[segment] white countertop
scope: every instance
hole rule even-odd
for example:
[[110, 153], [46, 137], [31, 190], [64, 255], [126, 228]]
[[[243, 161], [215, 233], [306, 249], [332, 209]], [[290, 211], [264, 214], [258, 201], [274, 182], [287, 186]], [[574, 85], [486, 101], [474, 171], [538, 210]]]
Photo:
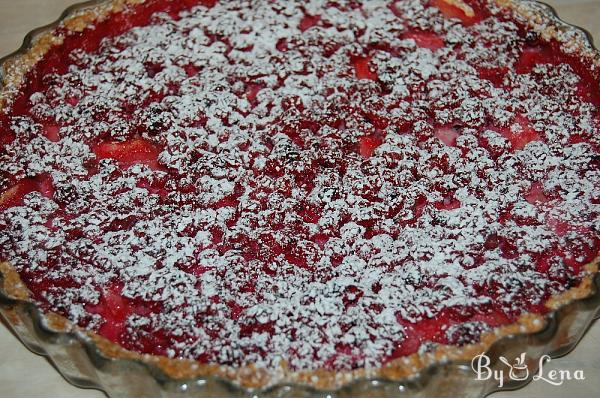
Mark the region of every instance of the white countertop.
[[[46, 360], [28, 351], [4, 326], [0, 325], [0, 398], [19, 398], [23, 397], [36, 398], [102, 398], [106, 396], [100, 391], [79, 389], [68, 384]], [[596, 322], [591, 328], [574, 351], [562, 358], [553, 360], [545, 368], [547, 372], [553, 369], [576, 371], [582, 369], [586, 380], [580, 381], [576, 380], [566, 381], [562, 386], [554, 386], [542, 381], [534, 381], [522, 390], [492, 394], [492, 398], [556, 398], [568, 396], [570, 398], [586, 398], [600, 395], [600, 322]], [[57, 18], [68, 5], [73, 4], [75, 0], [0, 0], [0, 54], [5, 55], [17, 48], [28, 31], [36, 27], [44, 25]], [[600, 41], [600, 0], [547, 0], [547, 3], [554, 5], [563, 19], [587, 29]]]

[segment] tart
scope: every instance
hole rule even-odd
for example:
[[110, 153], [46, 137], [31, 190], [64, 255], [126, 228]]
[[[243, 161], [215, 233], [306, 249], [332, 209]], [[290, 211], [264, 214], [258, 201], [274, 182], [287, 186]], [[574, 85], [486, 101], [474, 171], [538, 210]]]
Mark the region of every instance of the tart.
[[561, 32], [519, 3], [505, 0], [293, 1], [109, 1], [75, 14], [43, 36], [22, 56], [6, 64], [0, 109], [0, 259], [6, 293], [35, 304], [53, 328], [78, 332], [109, 358], [133, 359], [155, 365], [175, 379], [215, 375], [246, 387], [266, 387], [292, 382], [330, 389], [372, 376], [395, 380], [415, 375], [430, 364], [448, 360], [468, 360], [505, 335], [543, 330], [548, 312], [591, 293], [600, 247], [598, 216], [600, 197], [600, 106], [598, 56], [575, 35]]

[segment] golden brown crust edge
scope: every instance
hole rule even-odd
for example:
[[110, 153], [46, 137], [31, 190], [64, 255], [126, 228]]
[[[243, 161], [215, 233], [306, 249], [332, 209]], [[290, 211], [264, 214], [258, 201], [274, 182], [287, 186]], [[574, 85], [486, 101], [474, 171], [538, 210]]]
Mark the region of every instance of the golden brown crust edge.
[[[110, 359], [120, 359], [137, 361], [157, 367], [173, 380], [187, 380], [201, 377], [216, 376], [233, 381], [246, 388], [260, 388], [279, 383], [300, 383], [320, 389], [336, 389], [354, 380], [378, 377], [397, 381], [417, 374], [433, 364], [450, 361], [470, 362], [474, 356], [486, 351], [496, 342], [504, 337], [517, 334], [532, 334], [544, 329], [547, 323], [545, 316], [537, 314], [524, 314], [516, 322], [496, 328], [482, 335], [479, 343], [462, 346], [440, 345], [425, 354], [414, 354], [394, 360], [377, 369], [360, 369], [340, 372], [321, 369], [298, 371], [290, 371], [284, 362], [278, 370], [266, 370], [252, 365], [236, 368], [214, 364], [202, 364], [192, 360], [174, 359], [129, 351], [91, 331], [77, 327], [61, 315], [51, 312], [45, 314], [46, 327], [56, 332], [76, 332], [93, 342], [101, 354]], [[10, 104], [11, 99], [17, 94], [26, 75], [53, 46], [61, 44], [64, 37], [56, 34], [53, 28], [34, 37], [28, 48], [7, 59], [2, 65], [4, 75], [0, 93], [0, 111]], [[510, 0], [494, 0], [498, 6], [512, 9], [546, 39], [557, 39], [566, 52], [577, 53], [590, 60], [591, 68], [600, 67], [600, 55], [579, 35], [566, 35], [558, 22], [532, 10], [528, 5]], [[90, 25], [143, 0], [111, 0], [77, 12], [61, 21], [60, 26], [70, 31], [79, 32]], [[547, 300], [545, 304], [548, 309], [556, 310], [571, 302], [590, 296], [594, 290], [594, 278], [600, 263], [600, 257], [584, 267], [586, 275], [579, 285]], [[29, 292], [16, 271], [9, 263], [0, 263], [0, 274], [3, 278], [0, 290], [19, 302], [31, 302]], [[460, 0], [443, 0], [449, 3], [471, 8]], [[19, 320], [10, 308], [6, 312], [13, 323]]]

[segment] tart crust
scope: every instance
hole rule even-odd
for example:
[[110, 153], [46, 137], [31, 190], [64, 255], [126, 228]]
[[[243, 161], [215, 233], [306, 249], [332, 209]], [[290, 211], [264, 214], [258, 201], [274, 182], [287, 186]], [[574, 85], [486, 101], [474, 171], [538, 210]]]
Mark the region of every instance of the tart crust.
[[[474, 356], [487, 351], [493, 344], [506, 336], [537, 333], [548, 325], [548, 316], [528, 313], [521, 315], [516, 322], [498, 327], [482, 334], [479, 343], [461, 346], [449, 345], [439, 345], [427, 353], [417, 353], [396, 359], [377, 369], [359, 369], [351, 371], [332, 371], [324, 369], [293, 371], [283, 361], [278, 370], [268, 370], [252, 365], [237, 368], [215, 364], [202, 364], [193, 360], [175, 359], [156, 355], [142, 354], [127, 350], [92, 331], [74, 325], [64, 317], [51, 311], [44, 314], [45, 326], [57, 333], [76, 333], [94, 344], [102, 355], [110, 359], [132, 360], [154, 366], [174, 380], [187, 380], [200, 377], [216, 376], [233, 381], [245, 388], [263, 388], [278, 383], [298, 383], [321, 389], [335, 389], [358, 379], [371, 378], [381, 378], [396, 381], [413, 376], [434, 364], [451, 361], [470, 363]], [[575, 30], [557, 18], [549, 18], [546, 12], [541, 12], [530, 2], [519, 2], [512, 0], [494, 0], [499, 7], [512, 9], [525, 22], [545, 40], [556, 39], [565, 53], [575, 53], [588, 61], [592, 69], [600, 68], [600, 53], [589, 44], [583, 31]], [[9, 105], [19, 90], [27, 73], [35, 66], [52, 47], [63, 43], [64, 36], [52, 29], [34, 32], [29, 47], [1, 59], [0, 111]], [[109, 0], [98, 5], [87, 7], [60, 21], [60, 28], [69, 32], [80, 32], [93, 23], [103, 21], [110, 16], [145, 0]], [[582, 268], [582, 281], [579, 285], [549, 299], [544, 304], [547, 309], [554, 311], [574, 301], [588, 297], [595, 291], [594, 279], [599, 270], [600, 256]], [[8, 262], [0, 263], [0, 291], [15, 302], [32, 302], [30, 293], [17, 272]], [[473, 14], [473, 10], [461, 0], [442, 0], [447, 3], [463, 10], [466, 15]], [[20, 322], [14, 305], [9, 305], [4, 312], [13, 324]]]

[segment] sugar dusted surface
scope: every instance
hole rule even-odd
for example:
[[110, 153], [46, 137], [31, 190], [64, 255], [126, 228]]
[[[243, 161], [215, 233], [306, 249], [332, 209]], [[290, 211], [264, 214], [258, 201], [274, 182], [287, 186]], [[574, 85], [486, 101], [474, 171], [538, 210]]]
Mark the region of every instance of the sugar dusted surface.
[[[9, 114], [8, 123], [16, 138], [2, 147], [0, 185], [4, 191], [23, 178], [50, 176], [54, 192], [32, 192], [0, 215], [0, 256], [17, 267], [41, 303], [79, 323], [109, 334], [129, 348], [237, 366], [252, 363], [272, 369], [285, 359], [293, 369], [375, 367], [394, 356], [441, 343], [463, 344], [475, 341], [481, 332], [530, 310], [540, 311], [544, 300], [576, 283], [581, 276], [578, 267], [596, 256], [598, 236], [597, 106], [583, 100], [576, 89], [581, 79], [568, 64], [537, 65], [525, 73], [515, 73], [520, 55], [529, 44], [515, 23], [493, 16], [468, 28], [418, 1], [397, 1], [395, 14], [386, 2], [337, 2], [328, 8], [323, 2], [257, 2], [248, 11], [241, 1], [197, 8], [177, 19], [159, 14], [151, 24], [104, 43], [97, 55], [75, 50], [68, 73], [51, 77], [47, 89], [30, 96], [31, 113], [23, 115]], [[126, 162], [98, 156], [98, 141], [133, 141], [139, 136], [161, 149], [157, 161]], [[404, 33], [424, 30], [442, 38], [444, 46], [432, 50]], [[481, 68], [509, 68], [499, 84], [479, 76]], [[424, 322], [438, 319], [437, 331], [431, 337], [422, 332]], [[367, 59], [368, 72], [357, 72], [356, 59]], [[124, 312], [106, 311], [113, 303]], [[527, 143], [514, 139], [538, 136]], [[533, 127], [537, 134], [520, 134]]]

